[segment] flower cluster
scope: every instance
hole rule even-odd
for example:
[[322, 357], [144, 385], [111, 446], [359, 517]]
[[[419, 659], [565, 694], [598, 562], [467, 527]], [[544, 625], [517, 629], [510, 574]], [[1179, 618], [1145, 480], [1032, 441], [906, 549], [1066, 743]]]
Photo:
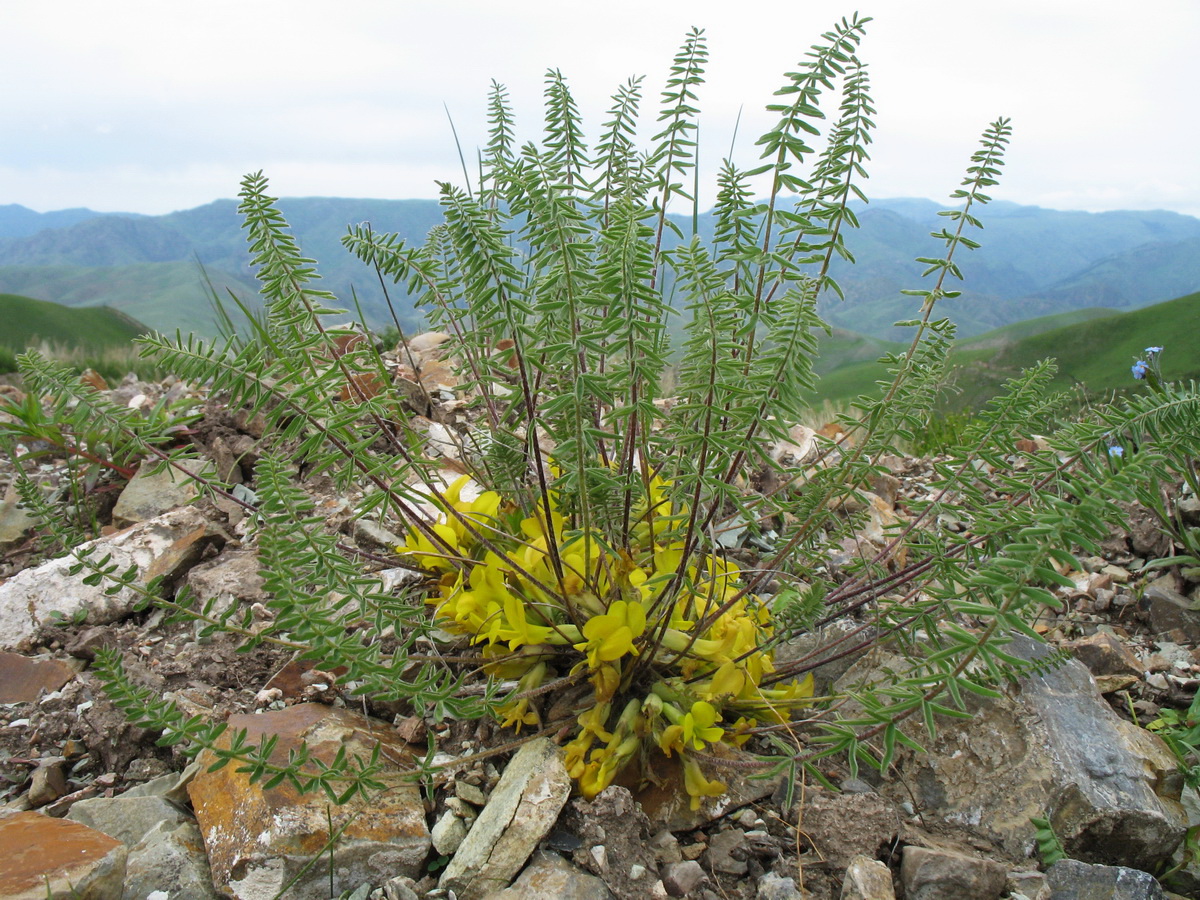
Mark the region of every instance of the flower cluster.
[[1143, 351], [1148, 359], [1138, 359], [1131, 367], [1131, 373], [1136, 380], [1147, 380], [1153, 388], [1161, 382], [1161, 375], [1159, 357], [1163, 350], [1162, 346], [1150, 346]]
[[674, 508], [666, 496], [669, 485], [656, 478], [636, 516], [628, 547], [614, 548], [594, 534], [570, 528], [552, 491], [526, 515], [490, 490], [465, 500], [466, 475], [442, 493], [444, 519], [431, 526], [443, 547], [414, 529], [397, 551], [414, 557], [432, 576], [431, 603], [439, 626], [480, 646], [488, 674], [518, 681], [516, 691], [497, 710], [501, 723], [516, 730], [545, 724], [533, 694], [552, 677], [575, 676], [588, 684], [566, 748], [566, 764], [585, 797], [594, 796], [649, 750], [681, 758], [686, 788], [696, 807], [702, 797], [723, 794], [726, 786], [703, 775], [695, 755], [717, 744], [741, 745], [760, 721], [784, 722], [790, 709], [812, 697], [811, 678], [776, 689], [761, 686], [773, 669], [771, 654], [761, 649], [772, 636], [767, 609], [740, 588], [737, 568], [718, 556], [687, 552], [675, 529], [687, 511]]

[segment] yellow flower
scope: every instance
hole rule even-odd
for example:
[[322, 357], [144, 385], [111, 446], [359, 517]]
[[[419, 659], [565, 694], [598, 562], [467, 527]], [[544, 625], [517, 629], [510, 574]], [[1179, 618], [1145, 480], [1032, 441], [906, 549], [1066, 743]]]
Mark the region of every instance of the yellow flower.
[[512, 727], [518, 735], [522, 727], [526, 725], [531, 726], [536, 726], [540, 724], [540, 719], [536, 711], [531, 708], [528, 698], [523, 698], [515, 702], [499, 708], [497, 712], [503, 716], [501, 720], [501, 727]]
[[669, 718], [678, 718], [677, 722], [665, 728], [659, 742], [662, 750], [670, 757], [673, 750], [682, 751], [690, 747], [698, 751], [703, 750], [706, 744], [719, 742], [724, 734], [724, 730], [714, 724], [722, 718], [715, 708], [707, 701], [695, 701], [689, 712], [682, 715], [669, 704], [663, 706]]
[[724, 794], [727, 789], [726, 785], [719, 781], [709, 781], [701, 770], [697, 761], [685, 755], [682, 759], [684, 774], [685, 787], [691, 798], [690, 807], [693, 811], [699, 809], [701, 799], [707, 796], [718, 797]]
[[593, 617], [585, 623], [582, 630], [585, 641], [575, 644], [575, 648], [586, 653], [590, 669], [598, 669], [602, 662], [611, 662], [628, 654], [639, 655], [632, 641], [645, 632], [646, 622], [645, 610], [639, 602], [618, 600], [610, 605], [607, 613]]

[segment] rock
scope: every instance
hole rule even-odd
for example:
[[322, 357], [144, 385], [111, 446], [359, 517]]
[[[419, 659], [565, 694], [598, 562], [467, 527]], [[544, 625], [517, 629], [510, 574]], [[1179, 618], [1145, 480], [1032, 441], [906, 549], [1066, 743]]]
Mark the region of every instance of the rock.
[[152, 830], [164, 823], [172, 829], [191, 821], [189, 817], [173, 804], [158, 796], [133, 796], [123, 795], [115, 798], [96, 798], [80, 800], [73, 805], [67, 817], [104, 833], [131, 847], [137, 845]]
[[877, 793], [835, 793], [811, 788], [797, 805], [798, 827], [825, 861], [836, 870], [847, 867], [856, 857], [877, 858], [882, 850], [893, 844], [902, 826], [900, 814], [892, 803]]
[[0, 652], [0, 704], [36, 702], [43, 693], [50, 693], [60, 689], [75, 676], [75, 669], [60, 660], [32, 658], [10, 652]]
[[0, 505], [0, 554], [20, 544], [27, 533], [37, 525], [37, 519], [26, 511], [20, 504], [20, 500], [14, 485], [10, 484]]
[[1143, 670], [1139, 661], [1126, 645], [1109, 632], [1097, 632], [1096, 634], [1066, 644], [1067, 649], [1096, 676], [1139, 676]]
[[1162, 900], [1165, 895], [1157, 881], [1146, 872], [1129, 868], [1100, 865], [1090, 865], [1074, 859], [1064, 859], [1051, 866], [1046, 873], [1046, 883], [1050, 890], [1048, 900]]
[[804, 896], [796, 884], [795, 879], [768, 871], [759, 879], [755, 896], [755, 900], [805, 900]]
[[913, 846], [904, 847], [901, 868], [901, 879], [904, 887], [906, 900], [997, 900], [1005, 889], [1007, 873], [1005, 866], [991, 860], [985, 860], [953, 852]]
[[1200, 611], [1195, 610], [1187, 598], [1175, 591], [1160, 585], [1155, 584], [1148, 586], [1142, 599], [1149, 603], [1149, 616], [1151, 629], [1155, 636], [1169, 636], [1176, 630], [1180, 631], [1187, 642], [1193, 644], [1200, 643]]
[[254, 550], [226, 549], [214, 558], [193, 567], [188, 573], [186, 582], [200, 602], [214, 600], [219, 602], [233, 600], [251, 603], [267, 601], [268, 597], [263, 588], [264, 583], [257, 554]]
[[847, 867], [842, 889], [840, 900], [895, 900], [895, 896], [891, 873], [887, 866], [881, 861], [862, 855], [853, 858]]
[[20, 812], [0, 819], [0, 896], [8, 900], [121, 900], [126, 866], [127, 849], [121, 842], [81, 824], [30, 812]]
[[186, 898], [190, 900], [223, 900], [223, 895], [215, 889], [201, 833], [197, 825], [190, 821], [175, 826], [167, 821], [161, 821], [148, 832], [139, 843], [130, 849], [127, 862], [123, 900], [152, 900], [151, 895], [156, 891], [165, 892], [169, 898]]
[[440, 855], [449, 856], [455, 853], [468, 833], [469, 823], [451, 810], [447, 810], [436, 823], [431, 831], [431, 838], [434, 849]]
[[[334, 894], [400, 874], [419, 875], [431, 844], [418, 787], [406, 781], [367, 801], [359, 797], [336, 807], [319, 791], [301, 796], [287, 781], [266, 790], [230, 765], [215, 772], [206, 771], [216, 758], [207, 750], [197, 760], [203, 769], [187, 787], [208, 850], [215, 886], [242, 900], [273, 897], [317, 855], [328, 852], [329, 829], [342, 829], [333, 849]], [[341, 748], [350, 756], [368, 757], [377, 743], [383, 746], [381, 778], [409, 769], [413, 760], [407, 746], [383, 725], [351, 711], [314, 704], [301, 704], [277, 711], [231, 716], [222, 743], [227, 747], [232, 731], [246, 729], [248, 745], [255, 746], [263, 735], [279, 736], [271, 759], [280, 764], [305, 741], [312, 757], [330, 763]], [[289, 900], [327, 899], [331, 883], [327, 865], [312, 866], [288, 892]]]
[[814, 680], [814, 693], [818, 696], [824, 696], [832, 684], [846, 672], [854, 662], [866, 652], [865, 644], [877, 634], [876, 629], [847, 616], [837, 619], [814, 631], [801, 633], [775, 647], [774, 664], [777, 670], [794, 663], [815, 666], [810, 671]]
[[746, 875], [749, 870], [747, 861], [748, 851], [746, 834], [739, 829], [731, 828], [719, 832], [711, 837], [704, 858], [707, 867], [713, 871], [738, 876]]
[[579, 866], [600, 877], [614, 894], [621, 898], [642, 898], [651, 880], [646, 874], [657, 869], [657, 861], [651, 845], [649, 821], [628, 789], [613, 784], [590, 801], [576, 798], [559, 821], [559, 831], [574, 835], [578, 844], [573, 850], [572, 859]]
[[[1098, 693], [1087, 669], [1073, 660], [1049, 671], [1020, 680], [1011, 695], [997, 700], [968, 699], [971, 718], [940, 721], [937, 738], [931, 741], [917, 722], [904, 723], [928, 754], [898, 753], [898, 780], [911, 785], [917, 806], [954, 824], [970, 827], [995, 841], [1011, 856], [1022, 858], [1034, 839], [1030, 818], [1048, 816], [1069, 854], [1082, 860], [1151, 868], [1169, 857], [1184, 835], [1186, 820], [1179, 802], [1179, 783], [1175, 758], [1158, 737], [1119, 718]], [[1025, 637], [1015, 637], [1005, 651], [1026, 660], [1046, 658], [1048, 648]], [[886, 787], [899, 803], [909, 795], [893, 785]], [[854, 669], [844, 679], [858, 678]]]
[[[162, 464], [156, 457], [142, 462], [137, 472], [123, 490], [113, 510], [113, 522], [117, 527], [146, 522], [179, 507], [185, 506], [195, 499], [199, 493], [194, 483], [183, 473], [172, 467], [155, 472]], [[191, 460], [182, 464], [191, 472], [209, 477], [215, 474], [211, 465], [204, 461]]]
[[31, 775], [28, 799], [31, 806], [35, 808], [41, 807], [53, 802], [67, 793], [67, 784], [64, 770], [65, 760], [60, 757], [41, 760]]
[[488, 894], [485, 900], [613, 900], [613, 894], [600, 878], [581, 870], [558, 854], [541, 850], [534, 854], [531, 860], [511, 887]]
[[703, 883], [707, 878], [703, 868], [697, 861], [688, 860], [669, 864], [663, 867], [662, 876], [662, 882], [668, 894], [673, 897], [687, 897]]
[[[0, 586], [0, 649], [18, 649], [29, 644], [42, 626], [51, 622], [57, 614], [69, 620], [86, 613], [89, 624], [102, 624], [122, 618], [132, 610], [139, 597], [127, 588], [109, 596], [106, 583], [94, 586], [84, 584], [82, 576], [72, 576], [69, 571], [77, 562], [68, 555], [22, 571]], [[174, 570], [163, 571], [169, 560], [181, 565], [186, 561], [177, 557], [177, 544], [198, 533], [208, 534], [208, 525], [202, 514], [194, 508], [184, 507], [114, 535], [84, 544], [83, 548], [94, 548], [92, 559], [98, 562], [108, 555], [119, 572], [134, 566], [143, 582], [157, 574], [174, 575]]]
[[563, 763], [561, 750], [547, 738], [528, 741], [512, 758], [471, 830], [439, 880], [439, 887], [454, 891], [460, 900], [477, 900], [507, 885], [555, 823], [570, 794], [571, 782]]

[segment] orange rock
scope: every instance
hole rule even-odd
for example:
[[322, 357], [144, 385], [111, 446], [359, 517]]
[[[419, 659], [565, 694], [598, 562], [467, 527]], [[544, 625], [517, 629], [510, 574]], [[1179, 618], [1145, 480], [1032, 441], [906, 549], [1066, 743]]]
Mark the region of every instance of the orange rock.
[[62, 661], [46, 659], [33, 659], [14, 653], [0, 652], [0, 703], [36, 702], [41, 691], [52, 692], [59, 689], [75, 676], [75, 670]]
[[31, 812], [22, 812], [0, 819], [0, 896], [9, 900], [64, 900], [71, 897], [86, 900], [121, 900], [128, 848], [119, 841], [79, 823]]
[[106, 391], [110, 389], [106, 380], [97, 372], [93, 369], [89, 368], [82, 372], [79, 379], [82, 384], [90, 386], [99, 391]]
[[[313, 757], [330, 764], [340, 748], [350, 757], [367, 758], [379, 743], [384, 769], [380, 779], [396, 785], [366, 802], [360, 796], [341, 806], [332, 805], [322, 791], [301, 795], [286, 781], [265, 791], [261, 782], [252, 785], [236, 763], [209, 773], [216, 756], [207, 750], [197, 760], [203, 770], [187, 788], [207, 847], [215, 886], [237, 897], [244, 888], [280, 890], [316, 856], [328, 850], [330, 823], [335, 832], [344, 827], [336, 841], [334, 894], [367, 881], [378, 882], [397, 875], [419, 876], [431, 843], [419, 791], [413, 783], [387, 776], [410, 770], [414, 761], [407, 745], [386, 725], [347, 710], [308, 703], [257, 715], [233, 715], [222, 741], [226, 747], [232, 731], [246, 729], [250, 746], [256, 746], [264, 734], [279, 737], [271, 760], [282, 764], [304, 741]], [[287, 893], [288, 898], [328, 898], [328, 868], [313, 865]]]
[[830, 422], [818, 429], [817, 433], [843, 446], [854, 446], [855, 440], [847, 432], [844, 426], [836, 422]]

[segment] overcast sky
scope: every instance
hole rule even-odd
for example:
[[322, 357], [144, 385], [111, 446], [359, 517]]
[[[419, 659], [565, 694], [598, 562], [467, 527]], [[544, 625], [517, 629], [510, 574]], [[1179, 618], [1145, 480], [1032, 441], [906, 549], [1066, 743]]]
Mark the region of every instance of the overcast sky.
[[705, 207], [712, 204], [711, 176], [730, 145], [739, 108], [745, 105], [733, 157], [746, 168], [757, 158], [752, 141], [773, 121], [762, 109], [811, 44], [844, 14], [873, 16], [859, 55], [868, 63], [878, 114], [867, 195], [943, 198], [957, 185], [982, 129], [999, 115], [1012, 117], [1014, 132], [1004, 179], [993, 197], [1061, 209], [1166, 209], [1200, 216], [1200, 122], [1195, 54], [1200, 41], [1200, 3], [1195, 0], [858, 0], [719, 0], [501, 0], [411, 3], [404, 0], [202, 0], [3, 2], [0, 8], [0, 204], [18, 203], [40, 211], [74, 207], [159, 214], [236, 196], [242, 175], [263, 168], [276, 196], [436, 197], [435, 180], [463, 181], [443, 103], [449, 108], [469, 158], [485, 138], [485, 100], [491, 78], [508, 85], [523, 139], [538, 136], [544, 71], [555, 66], [566, 75], [588, 124], [598, 126], [616, 87], [631, 75], [645, 75], [644, 132], [648, 136], [671, 58], [691, 25], [706, 29], [711, 62], [700, 94]]

